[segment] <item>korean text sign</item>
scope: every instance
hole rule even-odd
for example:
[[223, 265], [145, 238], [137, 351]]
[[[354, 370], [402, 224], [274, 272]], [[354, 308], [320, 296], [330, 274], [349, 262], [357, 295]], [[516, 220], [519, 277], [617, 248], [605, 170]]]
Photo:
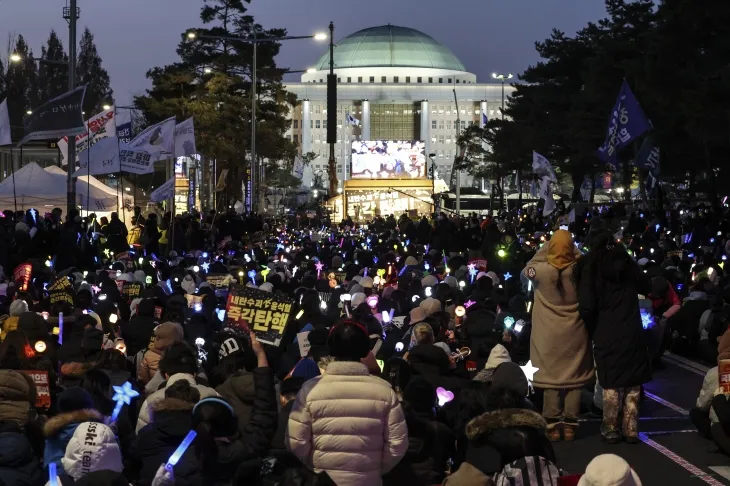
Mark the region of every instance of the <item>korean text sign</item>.
[[288, 321], [289, 321], [294, 304], [294, 299], [286, 296], [275, 295], [256, 289], [244, 287], [235, 287], [229, 295], [226, 308], [227, 325], [252, 330], [260, 342], [276, 346], [280, 344]]

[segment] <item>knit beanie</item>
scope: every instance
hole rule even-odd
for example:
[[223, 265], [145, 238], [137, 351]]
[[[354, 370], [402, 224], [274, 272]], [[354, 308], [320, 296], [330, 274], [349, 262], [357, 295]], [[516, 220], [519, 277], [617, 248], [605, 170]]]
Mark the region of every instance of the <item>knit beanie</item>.
[[506, 362], [497, 366], [492, 377], [492, 386], [495, 388], [505, 388], [513, 390], [523, 397], [527, 396], [529, 389], [528, 381], [523, 371], [520, 366], [512, 362]]
[[428, 412], [432, 411], [436, 400], [436, 392], [432, 384], [423, 377], [416, 376], [408, 383], [404, 391], [403, 398], [414, 411], [419, 412]]
[[718, 362], [721, 360], [730, 359], [730, 332], [726, 331], [722, 336], [719, 343], [718, 348]]
[[578, 482], [578, 486], [641, 486], [641, 482], [638, 476], [624, 459], [614, 454], [602, 454], [595, 457], [588, 465], [585, 473]]
[[423, 321], [427, 318], [425, 311], [420, 307], [414, 307], [410, 312], [410, 324], [412, 325]]
[[508, 350], [504, 346], [500, 344], [496, 344], [490, 353], [489, 357], [485, 366], [485, 369], [493, 369], [497, 368], [500, 364], [511, 361], [511, 359]]
[[430, 297], [421, 302], [419, 306], [425, 313], [427, 317], [441, 311], [442, 310], [441, 306], [441, 302], [434, 298]]
[[16, 317], [20, 316], [23, 312], [28, 312], [28, 306], [26, 302], [21, 299], [13, 301], [10, 305], [9, 311], [11, 317]]
[[176, 342], [184, 341], [184, 332], [180, 324], [172, 322], [165, 322], [156, 327], [154, 331], [155, 339], [155, 349], [160, 350], [164, 350]]
[[307, 358], [303, 358], [305, 359], [301, 359], [293, 369], [291, 373], [291, 377], [298, 378], [303, 378], [304, 380], [308, 380], [315, 377], [320, 375], [319, 368], [314, 360]]
[[92, 409], [94, 406], [92, 397], [87, 391], [80, 387], [76, 386], [74, 387], [70, 387], [58, 394], [57, 399], [57, 408], [59, 413], [67, 413], [87, 409]]
[[408, 256], [405, 261], [405, 265], [410, 266], [414, 265], [418, 265], [418, 260], [413, 256]]

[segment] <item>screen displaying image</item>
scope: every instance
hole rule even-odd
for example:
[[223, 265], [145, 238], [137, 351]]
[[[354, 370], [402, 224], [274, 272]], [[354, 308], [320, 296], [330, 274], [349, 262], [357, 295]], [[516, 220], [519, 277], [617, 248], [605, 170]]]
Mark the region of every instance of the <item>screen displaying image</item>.
[[356, 179], [384, 179], [425, 178], [426, 174], [425, 145], [422, 141], [355, 141], [352, 146], [352, 155], [351, 178]]

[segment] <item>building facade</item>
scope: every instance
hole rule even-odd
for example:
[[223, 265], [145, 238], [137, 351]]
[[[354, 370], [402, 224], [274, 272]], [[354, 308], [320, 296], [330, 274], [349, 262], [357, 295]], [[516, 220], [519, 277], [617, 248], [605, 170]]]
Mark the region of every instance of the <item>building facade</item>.
[[[337, 94], [337, 142], [334, 147], [339, 182], [350, 179], [351, 143], [360, 140], [419, 140], [425, 142], [427, 159], [432, 154], [437, 177], [449, 182], [454, 160], [458, 153], [456, 141], [459, 132], [474, 124], [483, 126], [484, 114], [490, 119], [501, 116], [502, 99], [502, 83], [478, 83], [476, 78], [449, 49], [426, 34], [410, 28], [387, 25], [361, 30], [339, 41], [334, 48], [334, 71], [338, 79]], [[291, 113], [292, 124], [287, 136], [299, 145], [301, 154], [312, 152], [318, 156], [305, 171], [302, 184], [308, 188], [317, 174], [322, 178], [326, 187], [329, 146], [327, 142], [327, 77], [330, 61], [328, 52], [296, 83], [287, 83], [286, 89], [296, 94], [300, 102]], [[463, 173], [461, 186], [471, 186], [479, 183]], [[507, 84], [504, 88], [505, 97], [512, 93], [513, 88]], [[346, 122], [348, 113], [356, 124]]]

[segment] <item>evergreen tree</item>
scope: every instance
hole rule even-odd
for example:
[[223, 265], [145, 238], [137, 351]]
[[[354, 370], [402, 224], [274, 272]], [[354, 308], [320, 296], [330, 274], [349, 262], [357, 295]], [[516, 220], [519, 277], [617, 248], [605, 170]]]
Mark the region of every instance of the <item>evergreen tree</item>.
[[84, 101], [84, 110], [88, 118], [103, 110], [103, 105], [109, 103], [113, 96], [113, 90], [111, 89], [109, 76], [107, 72], [102, 66], [102, 60], [94, 43], [94, 38], [89, 29], [86, 27], [80, 41], [77, 63], [77, 81], [78, 85], [87, 85]]
[[[52, 99], [68, 91], [68, 66], [60, 64], [41, 62], [39, 64], [39, 97], [42, 102]], [[63, 45], [53, 29], [50, 34], [46, 45], [42, 47], [41, 59], [51, 61], [68, 62], [68, 56], [64, 51]]]
[[[248, 14], [242, 0], [208, 0], [201, 10], [201, 20], [205, 27], [196, 29], [199, 38], [191, 42], [183, 32], [177, 52], [182, 60], [178, 63], [150, 70], [147, 74], [153, 86], [145, 96], [135, 97], [135, 104], [144, 112], [148, 122], [153, 123], [174, 115], [181, 119], [194, 116], [198, 149], [201, 153], [218, 160], [218, 167], [230, 169], [232, 187], [239, 187], [250, 158], [251, 124], [251, 87], [253, 52], [252, 43], [207, 39], [203, 36], [229, 36], [251, 38], [277, 37], [287, 35], [284, 29], [264, 29]], [[277, 165], [282, 161], [290, 163], [296, 154], [297, 146], [283, 136], [290, 123], [286, 115], [295, 101], [294, 96], [284, 90], [281, 82], [284, 70], [277, 68], [274, 59], [281, 46], [273, 41], [257, 45], [257, 159]]]
[[26, 43], [22, 35], [19, 35], [12, 52], [19, 55], [22, 59], [18, 62], [10, 62], [5, 77], [5, 90], [8, 101], [8, 107], [14, 139], [19, 138], [22, 134], [23, 121], [27, 111], [33, 110], [39, 106], [38, 94], [37, 71], [35, 63], [32, 59], [33, 54]]

